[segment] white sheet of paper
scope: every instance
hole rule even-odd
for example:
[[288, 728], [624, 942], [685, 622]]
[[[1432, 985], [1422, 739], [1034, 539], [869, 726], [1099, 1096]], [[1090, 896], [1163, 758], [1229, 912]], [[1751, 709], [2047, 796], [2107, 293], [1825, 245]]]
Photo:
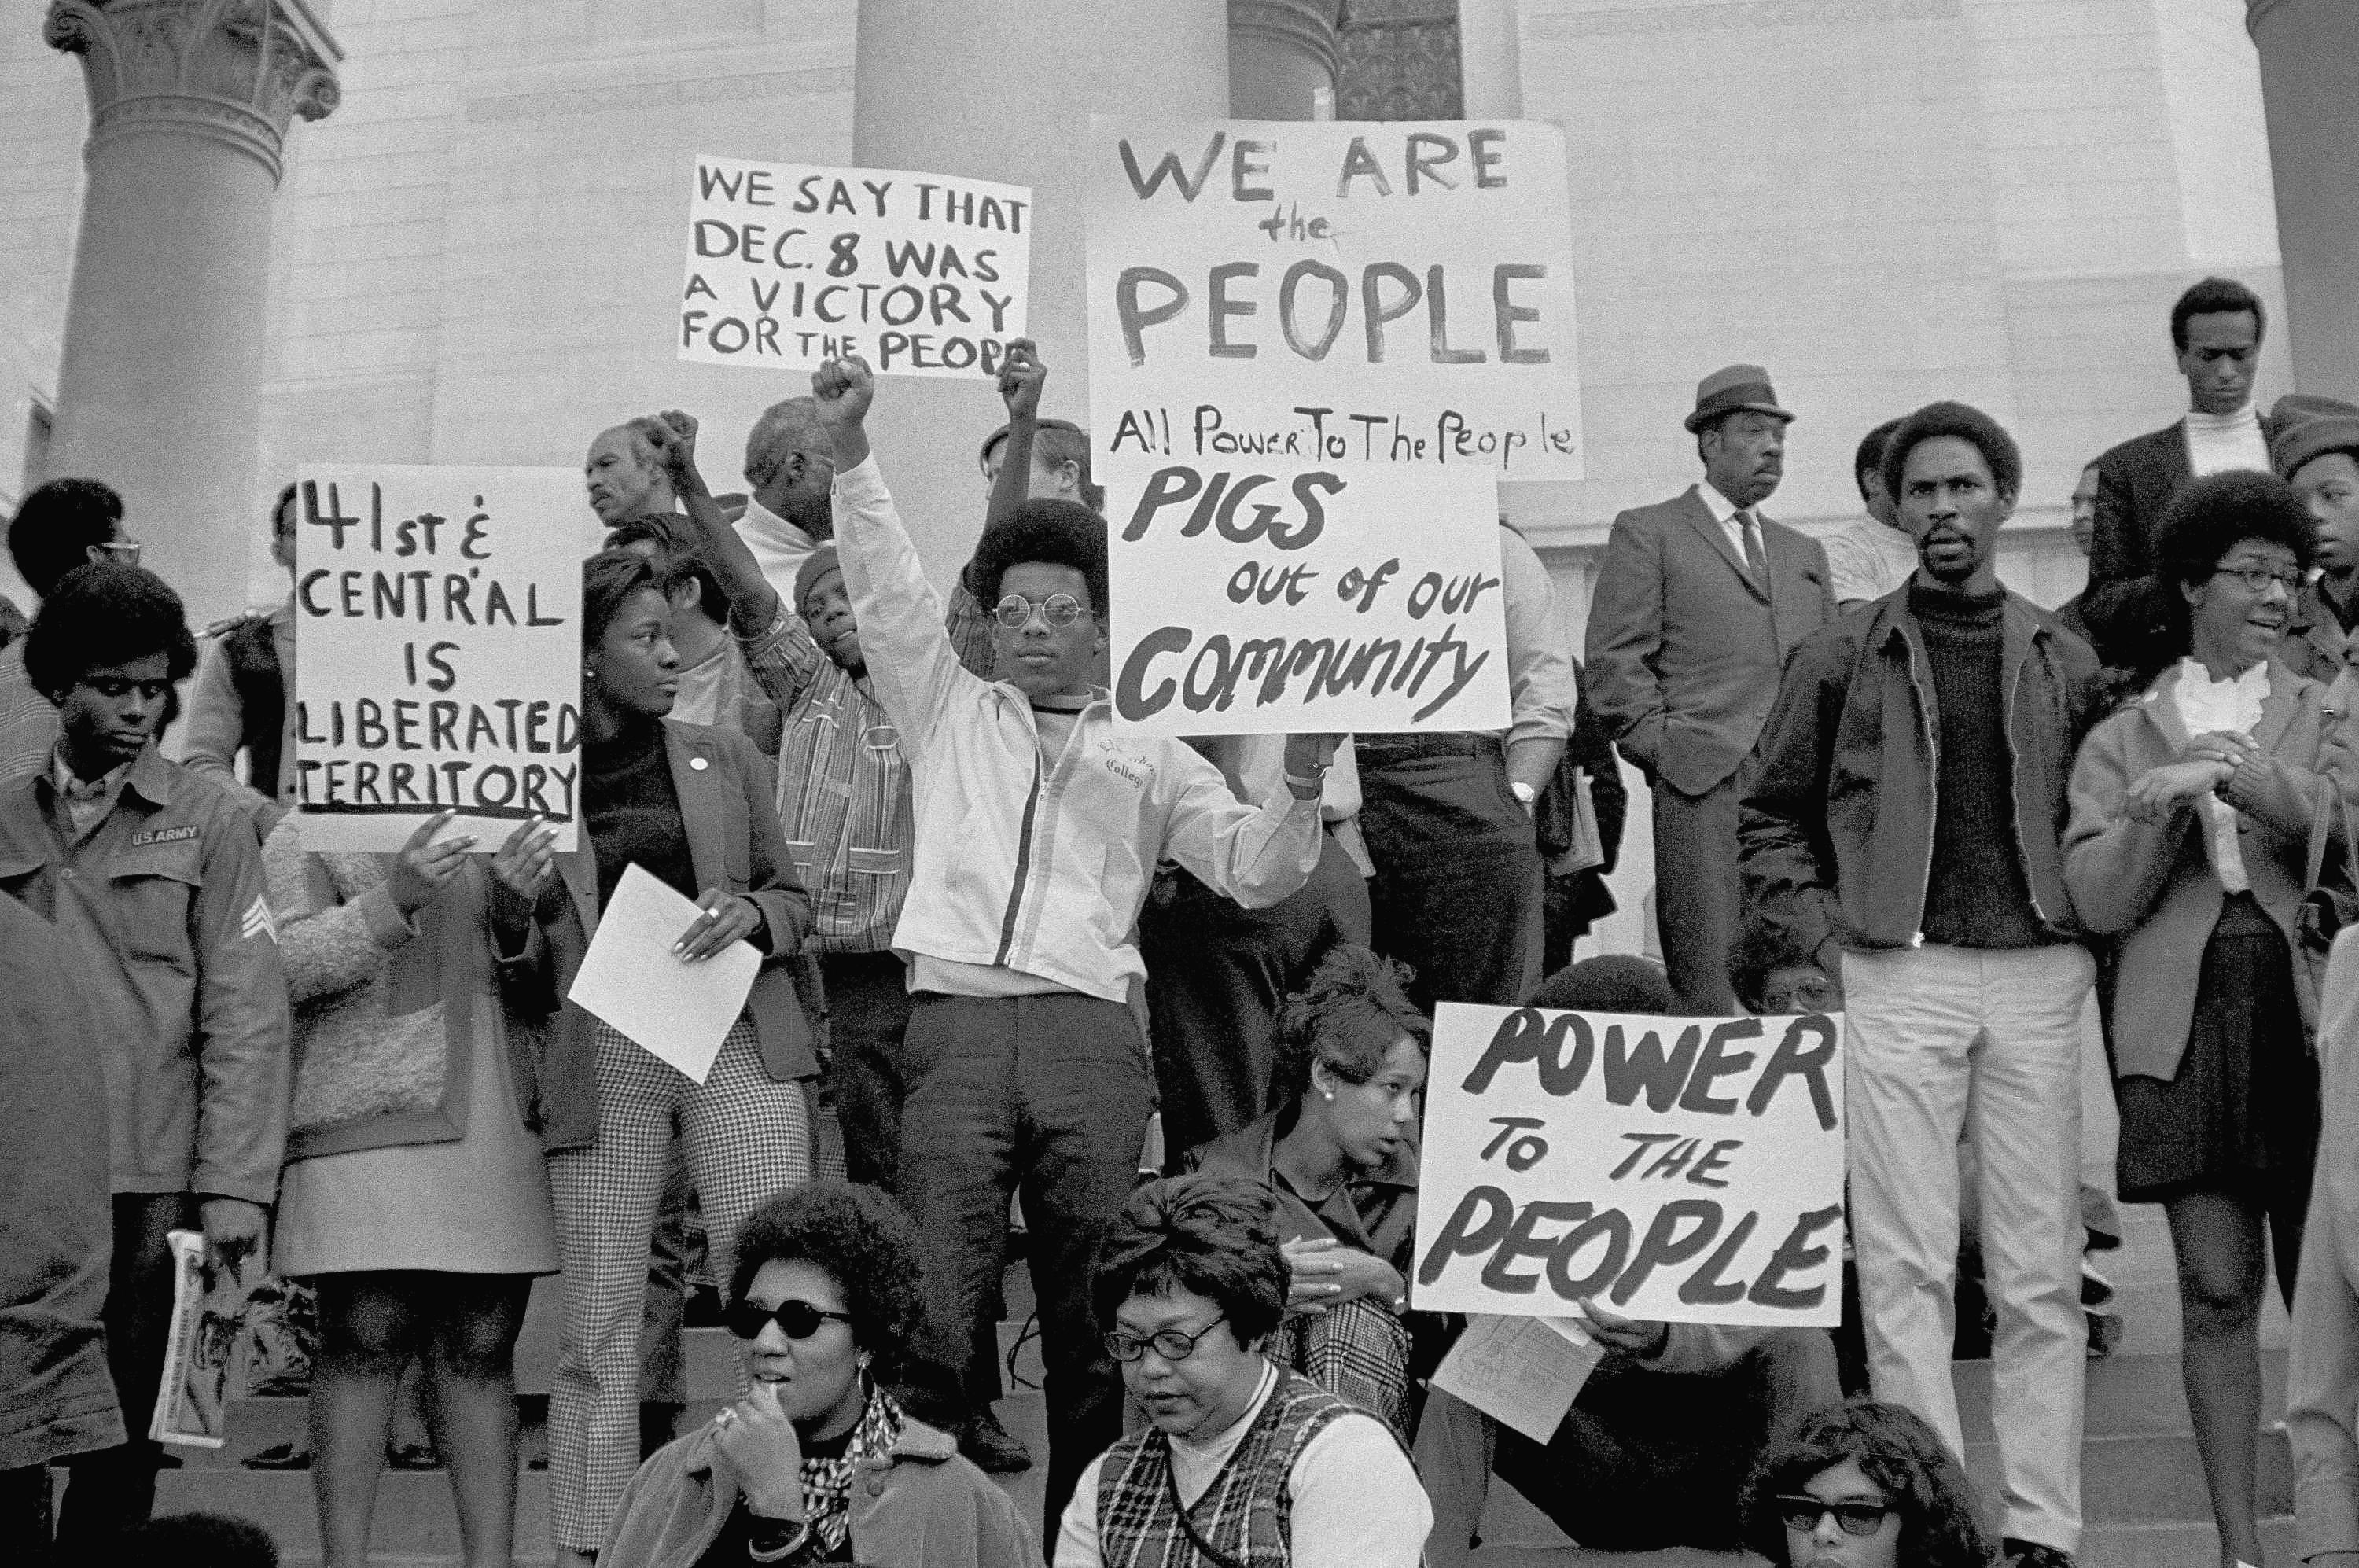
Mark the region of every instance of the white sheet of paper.
[[760, 965], [760, 953], [742, 941], [701, 963], [690, 965], [671, 950], [699, 913], [698, 905], [635, 864], [627, 866], [604, 912], [568, 997], [700, 1084], [704, 1080], [731, 1026], [741, 1013]]
[[1542, 1444], [1547, 1444], [1604, 1351], [1574, 1319], [1523, 1318], [1473, 1314], [1463, 1334], [1440, 1363], [1432, 1384]]

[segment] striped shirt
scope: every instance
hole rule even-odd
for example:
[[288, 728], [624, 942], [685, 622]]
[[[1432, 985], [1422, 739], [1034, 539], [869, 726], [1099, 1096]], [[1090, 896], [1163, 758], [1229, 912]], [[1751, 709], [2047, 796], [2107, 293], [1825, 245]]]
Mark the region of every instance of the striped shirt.
[[769, 626], [758, 634], [736, 633], [747, 667], [785, 712], [777, 772], [777, 809], [796, 872], [814, 902], [816, 920], [806, 950], [820, 953], [887, 952], [909, 883], [913, 822], [909, 770], [896, 731], [866, 678], [854, 679], [818, 647], [806, 624], [780, 597]]

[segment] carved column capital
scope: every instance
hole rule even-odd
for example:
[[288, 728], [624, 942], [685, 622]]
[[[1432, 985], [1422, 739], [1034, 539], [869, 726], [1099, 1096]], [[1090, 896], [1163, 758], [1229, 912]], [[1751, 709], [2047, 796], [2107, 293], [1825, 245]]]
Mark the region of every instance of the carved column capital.
[[1299, 49], [1322, 63], [1331, 81], [1341, 71], [1341, 28], [1343, 0], [1226, 0], [1231, 38], [1267, 41]]
[[49, 46], [82, 57], [91, 111], [91, 149], [122, 136], [165, 129], [214, 138], [252, 156], [278, 180], [284, 136], [293, 116], [320, 120], [335, 109], [341, 95], [335, 71], [342, 51], [303, 0], [50, 0], [42, 32]]

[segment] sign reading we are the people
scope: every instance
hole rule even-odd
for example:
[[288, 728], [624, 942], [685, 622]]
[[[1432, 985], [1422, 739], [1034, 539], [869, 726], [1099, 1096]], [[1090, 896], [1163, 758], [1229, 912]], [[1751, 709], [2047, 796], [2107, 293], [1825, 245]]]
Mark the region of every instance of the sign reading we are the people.
[[1174, 121], [1094, 116], [1087, 192], [1091, 426], [1100, 465], [1125, 457], [1212, 464], [1242, 459], [1324, 464], [1472, 464], [1510, 479], [1578, 480], [1583, 474], [1565, 141], [1560, 127], [1525, 121], [1430, 123]]
[[970, 377], [996, 374], [1005, 341], [1025, 335], [1033, 207], [1028, 188], [936, 174], [772, 163], [698, 155], [694, 161], [687, 217], [685, 275], [679, 304], [676, 351], [680, 361], [808, 371], [832, 358], [861, 354], [878, 374]]
[[1440, 1003], [1437, 1015], [1424, 1116], [1412, 1303], [1421, 1310], [1562, 1318], [1591, 1298], [1625, 1317], [1672, 1322], [1832, 1326], [1840, 1320], [1843, 1203], [1842, 1017], [1672, 1018], [1545, 1011]]
[[460, 813], [450, 832], [476, 833], [479, 850], [495, 849], [522, 820], [539, 815], [556, 827], [559, 849], [573, 847], [580, 811], [582, 631], [579, 475], [567, 469], [353, 465], [306, 467], [299, 475], [296, 581], [298, 794], [306, 848], [364, 851], [397, 850], [421, 822], [447, 809]]
[[1111, 597], [1109, 625], [1115, 719], [1126, 727], [1171, 735], [1323, 731], [1496, 730], [1508, 726], [1510, 709], [1496, 488], [1489, 470], [1461, 465], [1389, 471], [1176, 462], [1148, 464], [1126, 457], [1108, 470]]

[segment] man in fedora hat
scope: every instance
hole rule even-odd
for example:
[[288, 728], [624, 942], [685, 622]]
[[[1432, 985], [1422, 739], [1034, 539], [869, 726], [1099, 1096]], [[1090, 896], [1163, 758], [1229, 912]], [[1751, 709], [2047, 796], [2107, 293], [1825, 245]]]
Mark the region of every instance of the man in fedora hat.
[[1811, 539], [1761, 516], [1756, 508], [1780, 483], [1786, 427], [1796, 418], [1777, 402], [1765, 368], [1735, 364], [1703, 378], [1684, 428], [1695, 436], [1705, 478], [1678, 497], [1617, 516], [1600, 564], [1586, 637], [1591, 706], [1653, 788], [1658, 929], [1671, 981], [1686, 1013], [1715, 1016], [1738, 1010], [1726, 975], [1726, 955], [1739, 921], [1738, 775], [1773, 705], [1786, 657], [1836, 612], [1825, 555]]

